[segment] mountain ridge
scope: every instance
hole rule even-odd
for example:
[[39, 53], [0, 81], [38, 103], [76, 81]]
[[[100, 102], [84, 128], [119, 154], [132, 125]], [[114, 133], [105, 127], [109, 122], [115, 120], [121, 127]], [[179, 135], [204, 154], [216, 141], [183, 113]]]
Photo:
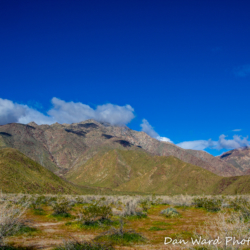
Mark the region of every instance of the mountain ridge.
[[[201, 167], [221, 176], [238, 176], [243, 174], [241, 170], [229, 163], [225, 162], [202, 151], [192, 151], [183, 149], [169, 142], [162, 142], [149, 136], [144, 132], [135, 131], [125, 126], [113, 126], [107, 123], [101, 123], [91, 119], [82, 122], [69, 124], [63, 124], [55, 123], [51, 125], [38, 125], [33, 122], [26, 125], [16, 123], [8, 124], [0, 126], [0, 147], [11, 147], [19, 150], [45, 167], [59, 175], [63, 176], [71, 169], [82, 164], [78, 160], [93, 148], [110, 143], [118, 146], [127, 147], [138, 147], [154, 155], [165, 156], [174, 156], [185, 162]], [[98, 150], [91, 153], [92, 157]]]

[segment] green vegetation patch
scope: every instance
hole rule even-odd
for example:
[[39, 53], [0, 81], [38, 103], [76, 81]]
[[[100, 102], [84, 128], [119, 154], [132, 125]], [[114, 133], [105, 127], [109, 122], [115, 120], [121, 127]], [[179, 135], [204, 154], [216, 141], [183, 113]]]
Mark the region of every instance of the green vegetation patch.
[[175, 223], [171, 223], [159, 221], [155, 221], [157, 222], [153, 222], [153, 225], [166, 226], [171, 226], [177, 224]]
[[62, 245], [54, 249], [55, 250], [114, 250], [113, 246], [109, 243], [101, 242], [89, 242], [85, 241], [79, 242], [75, 240], [73, 241], [68, 241], [66, 242]]
[[130, 245], [131, 243], [135, 244], [136, 243], [145, 242], [146, 240], [146, 238], [133, 230], [129, 229], [130, 230], [124, 229], [124, 222], [121, 217], [120, 221], [120, 225], [119, 228], [115, 228], [113, 227], [109, 230], [96, 237], [94, 240], [98, 242], [110, 242], [111, 244], [124, 245]]
[[135, 215], [126, 216], [126, 219], [130, 220], [133, 221], [131, 220], [136, 220], [148, 218], [147, 214], [145, 213], [139, 213]]
[[17, 150], [12, 148], [4, 148], [0, 150], [0, 182], [1, 190], [6, 193], [48, 193], [52, 194], [67, 193], [80, 193], [77, 187], [66, 181], [62, 179], [50, 171]]
[[53, 218], [60, 221], [60, 220], [68, 218], [69, 219], [70, 218], [71, 219], [76, 217], [68, 213], [63, 213], [61, 214], [51, 214], [46, 216], [49, 218]]
[[70, 217], [69, 211], [73, 208], [72, 207], [68, 200], [64, 199], [60, 199], [56, 201], [57, 202], [52, 203], [53, 215], [55, 216], [60, 215], [66, 217]]
[[151, 226], [149, 230], [152, 231], [159, 231], [166, 230], [166, 228], [162, 228], [154, 226], [152, 228]]
[[134, 232], [124, 232], [123, 234], [119, 234], [117, 233], [100, 236], [94, 239], [99, 242], [106, 241], [110, 242], [114, 244], [121, 245], [129, 245], [132, 243], [136, 243], [145, 242], [146, 240], [141, 234]]
[[20, 225], [18, 231], [13, 235], [19, 236], [17, 235], [27, 234], [29, 235], [33, 233], [38, 231], [38, 229], [25, 225]]
[[0, 249], [3, 250], [35, 250], [35, 248], [33, 247], [22, 247], [18, 246], [14, 247], [16, 246], [7, 245], [5, 246], [1, 246]]
[[64, 225], [69, 226], [73, 227], [71, 228], [81, 229], [90, 230], [102, 228], [102, 229], [106, 229], [112, 226], [119, 226], [119, 221], [115, 220], [114, 221], [112, 220], [104, 219], [106, 220], [95, 221], [91, 223], [85, 224], [79, 221], [72, 222], [68, 222]]
[[194, 198], [193, 201], [196, 208], [202, 208], [210, 212], [216, 212], [221, 210], [222, 204], [222, 199], [218, 198], [209, 198], [203, 197], [205, 198]]
[[46, 212], [41, 208], [37, 209], [33, 209], [33, 214], [36, 215], [46, 215]]

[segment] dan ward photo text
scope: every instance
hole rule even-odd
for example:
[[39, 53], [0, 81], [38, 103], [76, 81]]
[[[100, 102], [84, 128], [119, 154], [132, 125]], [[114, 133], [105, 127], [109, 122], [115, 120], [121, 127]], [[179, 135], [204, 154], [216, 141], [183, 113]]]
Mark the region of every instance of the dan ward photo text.
[[225, 237], [224, 241], [218, 237], [212, 240], [204, 239], [200, 236], [197, 240], [197, 238], [195, 239], [191, 238], [191, 241], [189, 241], [181, 239], [173, 239], [170, 237], [165, 237], [164, 244], [166, 245], [170, 244], [175, 245], [179, 245], [183, 244], [185, 245], [189, 243], [190, 243], [193, 245], [219, 245], [223, 243], [227, 245], [226, 246], [230, 244], [235, 245], [249, 245], [250, 239], [250, 238], [246, 239], [236, 239], [236, 237]]

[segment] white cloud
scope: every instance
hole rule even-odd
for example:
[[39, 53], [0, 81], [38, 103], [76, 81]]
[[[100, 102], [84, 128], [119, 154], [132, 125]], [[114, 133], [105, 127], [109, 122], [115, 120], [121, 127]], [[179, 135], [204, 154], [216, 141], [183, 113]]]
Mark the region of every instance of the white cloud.
[[203, 150], [206, 148], [212, 147], [214, 146], [214, 142], [210, 140], [198, 140], [194, 141], [187, 141], [179, 143], [176, 145], [178, 146], [185, 149]]
[[248, 137], [243, 137], [238, 135], [234, 135], [232, 140], [227, 140], [225, 135], [223, 135], [223, 134], [219, 136], [219, 140], [217, 141], [212, 141], [211, 139], [207, 140], [206, 140], [187, 141], [179, 143], [176, 145], [185, 149], [203, 150], [207, 148], [218, 149], [218, 150], [223, 149], [233, 149], [246, 146], [249, 146], [250, 144], [248, 141]]
[[238, 132], [242, 130], [243, 129], [235, 129], [231, 131], [235, 132]]
[[142, 122], [142, 124], [140, 125], [142, 129], [142, 131], [146, 133], [150, 136], [154, 138], [158, 137], [159, 136], [158, 133], [157, 134], [153, 128], [146, 119], [143, 119]]
[[143, 119], [142, 122], [142, 124], [140, 125], [142, 129], [142, 131], [146, 133], [150, 136], [156, 139], [162, 141], [169, 142], [173, 143], [172, 142], [169, 138], [165, 137], [163, 137], [159, 136], [159, 135], [149, 123], [146, 119]]
[[16, 122], [23, 123], [27, 123], [31, 121], [35, 121], [36, 123], [41, 124], [45, 123], [50, 124], [54, 122], [52, 117], [45, 116], [45, 115], [40, 112], [25, 105], [15, 103], [10, 100], [0, 98], [0, 125], [2, 125], [8, 123]]
[[134, 109], [129, 105], [121, 106], [110, 104], [107, 104], [103, 105], [97, 106], [96, 113], [96, 120], [102, 121], [104, 122], [108, 122], [114, 125], [123, 125], [127, 124], [135, 117], [133, 113], [134, 111]]
[[94, 109], [87, 105], [81, 103], [67, 102], [54, 97], [51, 102], [52, 102], [53, 107], [48, 111], [48, 115], [44, 115], [44, 114], [36, 110], [25, 105], [14, 103], [9, 100], [5, 100], [0, 98], [0, 125], [13, 122], [26, 123], [33, 121], [39, 124], [51, 124], [55, 122], [64, 123], [73, 123], [83, 121], [89, 119], [94, 119], [101, 122], [108, 122], [114, 125], [124, 125], [130, 122], [134, 117], [134, 109], [130, 105], [120, 106], [112, 104], [108, 104], [100, 105], [95, 109]]
[[247, 77], [245, 76], [250, 75], [250, 64], [245, 64], [247, 65], [243, 65], [238, 67], [234, 69], [234, 73], [236, 76], [243, 77]]
[[173, 143], [169, 138], [165, 137], [157, 136], [156, 139], [160, 141], [166, 142], [170, 142]]
[[241, 147], [248, 146], [250, 145], [248, 141], [248, 137], [243, 137], [238, 135], [234, 135], [232, 140], [227, 140], [225, 135], [222, 134], [219, 138], [218, 143], [215, 148], [218, 149], [233, 149]]
[[49, 109], [48, 114], [53, 117], [60, 123], [71, 123], [83, 121], [89, 119], [94, 119], [103, 122], [107, 122], [113, 125], [124, 125], [130, 122], [134, 117], [133, 113], [134, 109], [129, 105], [121, 106], [110, 104], [99, 105], [96, 109], [92, 109], [90, 106], [81, 103], [67, 102], [54, 97], [52, 100], [52, 104], [55, 106], [50, 110]]

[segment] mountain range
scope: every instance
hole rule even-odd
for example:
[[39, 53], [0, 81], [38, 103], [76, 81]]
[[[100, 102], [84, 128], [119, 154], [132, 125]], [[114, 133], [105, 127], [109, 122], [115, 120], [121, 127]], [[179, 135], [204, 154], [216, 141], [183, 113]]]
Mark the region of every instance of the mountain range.
[[177, 194], [185, 192], [190, 194], [235, 193], [245, 193], [250, 192], [248, 185], [250, 166], [249, 162], [250, 152], [249, 148], [239, 149], [230, 151], [217, 158], [203, 151], [183, 149], [169, 142], [162, 142], [151, 137], [145, 133], [132, 130], [125, 126], [112, 126], [107, 123], [101, 123], [94, 120], [88, 120], [80, 123], [66, 124], [38, 125], [33, 122], [26, 124], [13, 123], [0, 126], [0, 146], [2, 150], [10, 148], [17, 150], [33, 161], [60, 178], [75, 188], [81, 186], [84, 190], [95, 191], [99, 188], [120, 192], [135, 192], [148, 193], [153, 192], [161, 194]]

